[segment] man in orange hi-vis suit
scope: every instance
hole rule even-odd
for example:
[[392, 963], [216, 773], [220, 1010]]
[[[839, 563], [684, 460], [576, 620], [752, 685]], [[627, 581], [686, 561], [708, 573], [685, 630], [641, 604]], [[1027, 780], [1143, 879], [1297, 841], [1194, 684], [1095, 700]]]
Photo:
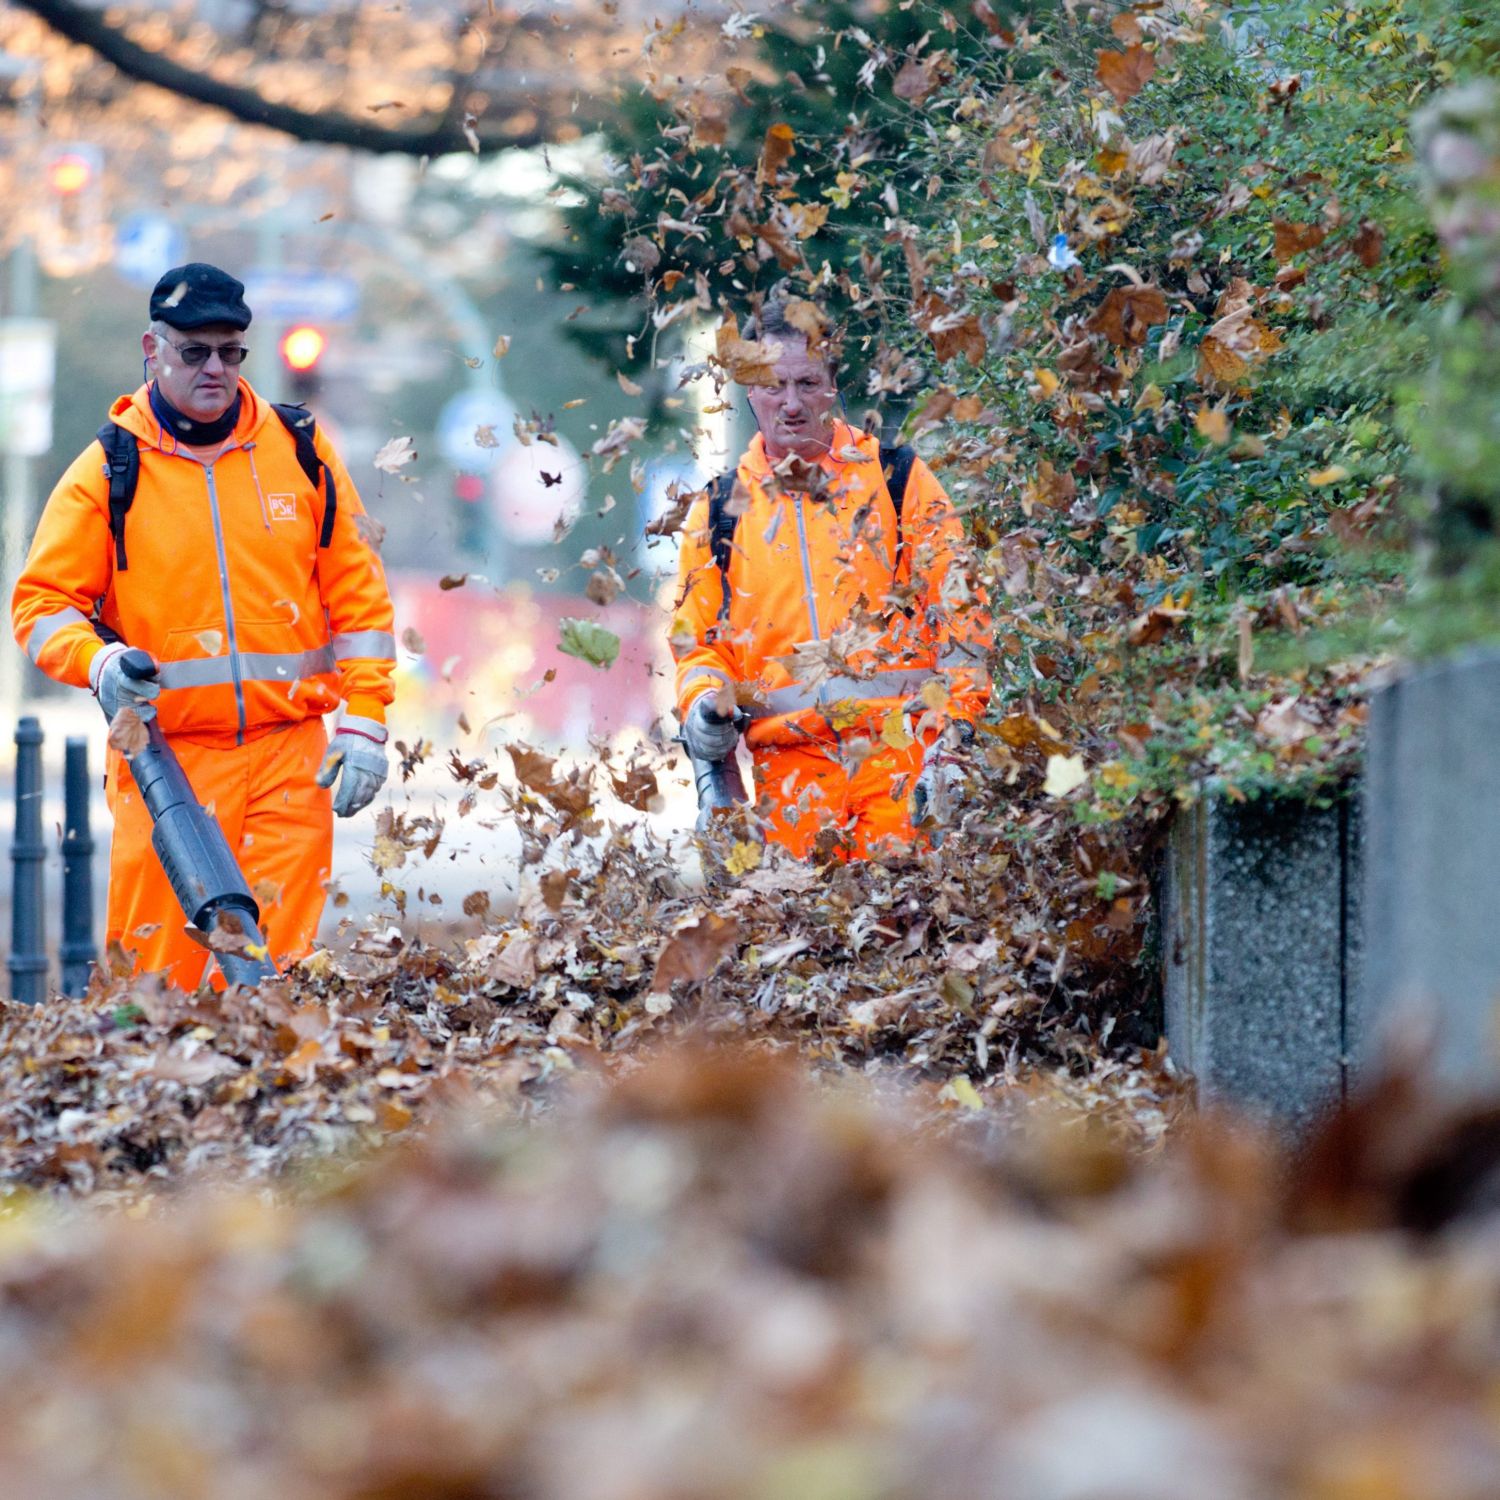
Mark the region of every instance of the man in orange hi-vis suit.
[[[918, 826], [946, 821], [963, 780], [965, 754], [988, 699], [990, 622], [985, 601], [962, 564], [963, 528], [940, 484], [911, 449], [889, 450], [839, 417], [832, 348], [814, 331], [815, 345], [788, 320], [788, 301], [773, 293], [747, 331], [749, 339], [778, 347], [780, 355], [747, 395], [760, 429], [736, 468], [695, 504], [687, 519], [680, 559], [679, 598], [672, 629], [679, 713], [686, 747], [699, 760], [718, 761], [733, 753], [744, 717], [765, 836], [801, 857], [823, 853], [860, 856], [915, 840]], [[811, 307], [803, 302], [796, 316], [805, 329]]]
[[[342, 461], [300, 408], [270, 406], [238, 374], [251, 315], [241, 283], [216, 267], [196, 263], [166, 271], [151, 296], [150, 327], [143, 337], [147, 384], [116, 401], [100, 437], [73, 462], [48, 500], [11, 603], [15, 638], [40, 668], [61, 682], [92, 689], [109, 715], [128, 707], [144, 718], [154, 714], [202, 803], [215, 814], [260, 905], [270, 956], [280, 965], [310, 951], [325, 902], [332, 847], [332, 815], [350, 816], [371, 801], [386, 777], [386, 706], [393, 700], [393, 609], [380, 559], [361, 533], [362, 505]], [[209, 954], [186, 930], [180, 907], [152, 847], [150, 819], [119, 752], [111, 750], [106, 769], [107, 797], [114, 817], [107, 928], [145, 971], [164, 971], [172, 984], [192, 989], [203, 977]], [[155, 677], [138, 682], [123, 672], [119, 659], [132, 647], [147, 651], [159, 666]], [[321, 717], [343, 702], [344, 713], [330, 746]]]

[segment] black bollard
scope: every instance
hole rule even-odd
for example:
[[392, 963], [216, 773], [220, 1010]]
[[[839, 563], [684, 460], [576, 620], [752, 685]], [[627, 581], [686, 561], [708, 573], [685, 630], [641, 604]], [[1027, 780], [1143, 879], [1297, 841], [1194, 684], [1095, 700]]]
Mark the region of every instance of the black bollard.
[[43, 867], [46, 853], [42, 837], [43, 776], [41, 754], [43, 735], [38, 719], [29, 715], [19, 720], [15, 733], [15, 823], [13, 835], [12, 943], [8, 964], [12, 1000], [29, 1004], [41, 1003], [46, 994], [48, 963], [46, 952], [43, 889]]
[[90, 829], [90, 786], [88, 770], [88, 743], [84, 737], [70, 737], [65, 744], [65, 809], [63, 843], [63, 901], [62, 940], [60, 950], [63, 993], [72, 997], [84, 994], [97, 956], [93, 921], [92, 858], [95, 848]]

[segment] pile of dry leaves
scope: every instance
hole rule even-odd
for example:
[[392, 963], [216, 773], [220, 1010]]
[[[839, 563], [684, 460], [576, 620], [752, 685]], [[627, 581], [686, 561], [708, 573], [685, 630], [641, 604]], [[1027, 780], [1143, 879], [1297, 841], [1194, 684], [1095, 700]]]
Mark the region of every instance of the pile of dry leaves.
[[[821, 1067], [936, 1081], [950, 1111], [1022, 1110], [1044, 1095], [1111, 1122], [1143, 1146], [1158, 1142], [1185, 1095], [1156, 1052], [1134, 1046], [1155, 1036], [1117, 1025], [1150, 987], [1140, 957], [1144, 885], [1120, 830], [1084, 831], [1065, 811], [1037, 809], [1018, 831], [1004, 797], [1041, 781], [1047, 758], [1017, 738], [1015, 749], [995, 740], [991, 793], [941, 848], [882, 863], [797, 863], [731, 831], [719, 851], [738, 872], [706, 890], [686, 878], [698, 859], [683, 835], [661, 843], [646, 820], [605, 822], [599, 807], [608, 781], [618, 802], [650, 803], [658, 781], [644, 759], [562, 766], [536, 750], [512, 747], [506, 783], [482, 763], [453, 761], [453, 773], [516, 821], [526, 860], [518, 909], [463, 942], [417, 944], [397, 926], [367, 930], [347, 950], [319, 952], [260, 993], [178, 995], [119, 972], [99, 976], [86, 999], [0, 1010], [0, 1174], [11, 1183], [136, 1193], [206, 1170], [261, 1177], [311, 1156], [371, 1144], [411, 1124], [432, 1098], [501, 1099], [524, 1113], [551, 1095], [550, 1080], [626, 1058], [643, 1045], [690, 1027], [771, 1051], [795, 1051]], [[386, 814], [375, 851], [390, 884], [417, 885], [445, 835], [432, 819]], [[482, 890], [464, 906], [485, 910]]]
[[0, 1485], [29, 1499], [368, 1500], [524, 1495], [538, 1499], [906, 1500], [957, 1495], [1015, 1500], [1256, 1500], [1272, 1496], [1478, 1500], [1500, 1490], [1494, 1393], [1500, 1373], [1500, 1261], [1481, 1209], [1498, 1159], [1492, 1118], [1444, 1127], [1394, 1091], [1325, 1140], [1292, 1178], [1264, 1142], [1201, 1122], [1147, 1160], [1085, 1124], [1034, 1115], [1030, 1128], [968, 1141], [924, 1131], [868, 1084], [816, 1089], [802, 1069], [736, 1048], [676, 1051], [633, 1069], [540, 1127], [445, 1127], [289, 1201], [242, 1190], [191, 1195], [171, 1213], [11, 1215], [0, 1252]]

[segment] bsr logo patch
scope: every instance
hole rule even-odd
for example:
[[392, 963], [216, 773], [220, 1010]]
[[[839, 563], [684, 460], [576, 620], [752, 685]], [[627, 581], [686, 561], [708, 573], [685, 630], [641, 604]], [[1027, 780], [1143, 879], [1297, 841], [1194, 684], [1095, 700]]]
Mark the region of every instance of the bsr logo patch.
[[278, 521], [292, 521], [296, 519], [296, 494], [271, 494], [269, 498], [269, 508], [272, 519]]

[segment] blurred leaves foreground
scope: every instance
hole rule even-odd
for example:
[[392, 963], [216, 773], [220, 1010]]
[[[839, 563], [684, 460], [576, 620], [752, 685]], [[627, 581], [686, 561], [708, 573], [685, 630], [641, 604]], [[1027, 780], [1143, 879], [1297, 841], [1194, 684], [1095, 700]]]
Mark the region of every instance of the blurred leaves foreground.
[[[72, 1217], [38, 1209], [7, 1219], [0, 1263], [0, 1483], [10, 1496], [309, 1500], [528, 1496], [540, 1500], [848, 1500], [959, 1496], [1022, 1499], [1493, 1496], [1500, 1488], [1495, 1402], [1500, 1271], [1492, 1239], [1467, 1227], [1496, 1163], [1493, 1119], [1446, 1131], [1399, 1083], [1328, 1136], [1290, 1177], [1265, 1142], [1199, 1119], [1145, 1159], [1105, 1132], [1037, 1114], [1009, 1131], [914, 1129], [912, 1106], [850, 1078], [821, 1088], [791, 1062], [724, 1045], [673, 1051], [578, 1091], [544, 1128], [451, 1123], [287, 1198], [242, 1189], [191, 1194], [172, 1211]], [[344, 1057], [381, 1046], [335, 1027]], [[245, 1011], [223, 1029], [253, 1033]]]
[[[1161, 1057], [1117, 1040], [1113, 1004], [1128, 997], [1132, 871], [1119, 848], [1035, 794], [1047, 757], [1020, 743], [989, 797], [1030, 786], [1029, 843], [984, 818], [904, 863], [792, 865], [757, 850], [736, 879], [696, 893], [645, 822], [603, 824], [593, 778], [606, 775], [622, 805], [653, 803], [656, 775], [642, 759], [569, 769], [517, 746], [513, 782], [455, 758], [452, 771], [518, 820], [530, 861], [517, 910], [446, 950], [376, 929], [255, 993], [178, 995], [105, 974], [88, 997], [0, 1015], [0, 1168], [14, 1187], [0, 1224], [0, 1493], [36, 1499], [475, 1500], [855, 1500], [958, 1495], [1012, 1500], [1471, 1497], [1500, 1494], [1500, 1258], [1481, 1218], [1500, 1180], [1497, 1117], [1445, 1113], [1394, 1073], [1293, 1160], [1273, 1140], [1193, 1112]], [[377, 855], [394, 883], [442, 850], [443, 828], [387, 815]]]

